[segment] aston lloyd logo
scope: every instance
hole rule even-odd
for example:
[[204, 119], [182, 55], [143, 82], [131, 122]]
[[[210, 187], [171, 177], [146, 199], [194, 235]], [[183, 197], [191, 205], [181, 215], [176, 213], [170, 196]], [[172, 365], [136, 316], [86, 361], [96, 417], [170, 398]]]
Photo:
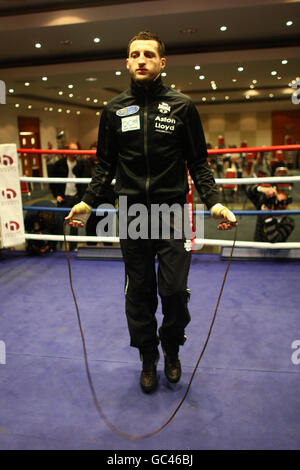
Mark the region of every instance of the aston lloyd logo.
[[170, 112], [171, 110], [171, 108], [167, 103], [163, 102], [158, 105], [158, 109], [162, 114], [166, 114]]
[[4, 81], [0, 80], [0, 104], [6, 104], [6, 86]]
[[9, 188], [1, 190], [1, 194], [4, 199], [15, 199], [17, 195], [16, 191], [14, 189]]
[[4, 155], [0, 156], [0, 167], [1, 165], [6, 166], [13, 165], [14, 161], [14, 160], [11, 156], [7, 155]]
[[20, 224], [18, 222], [14, 221], [10, 221], [5, 223], [5, 227], [8, 231], [15, 232], [19, 231], [20, 229]]

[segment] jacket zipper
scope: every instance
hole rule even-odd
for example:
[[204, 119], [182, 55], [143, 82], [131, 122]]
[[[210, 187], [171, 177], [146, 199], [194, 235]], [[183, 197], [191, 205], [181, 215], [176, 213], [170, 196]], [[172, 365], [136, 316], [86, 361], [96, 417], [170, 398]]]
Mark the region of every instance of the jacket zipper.
[[144, 156], [145, 156], [147, 172], [146, 179], [145, 187], [148, 210], [150, 210], [150, 198], [149, 194], [150, 178], [150, 168], [148, 152], [148, 100], [146, 95], [145, 97], [144, 118]]

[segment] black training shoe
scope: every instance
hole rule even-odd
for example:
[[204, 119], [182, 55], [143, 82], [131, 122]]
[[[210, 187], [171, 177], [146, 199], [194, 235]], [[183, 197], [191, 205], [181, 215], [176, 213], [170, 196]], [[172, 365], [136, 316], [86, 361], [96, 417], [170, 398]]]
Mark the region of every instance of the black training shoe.
[[176, 383], [180, 380], [181, 376], [181, 364], [179, 359], [178, 354], [174, 355], [167, 355], [166, 353], [165, 358], [165, 369], [164, 369], [166, 377], [167, 377], [168, 381], [172, 383]]
[[141, 357], [143, 361], [143, 366], [142, 371], [140, 377], [140, 383], [143, 390], [143, 391], [147, 393], [153, 391], [157, 386], [158, 382], [156, 369], [159, 358], [159, 353], [157, 353], [157, 356], [153, 358], [149, 357], [143, 357], [143, 355], [141, 355]]

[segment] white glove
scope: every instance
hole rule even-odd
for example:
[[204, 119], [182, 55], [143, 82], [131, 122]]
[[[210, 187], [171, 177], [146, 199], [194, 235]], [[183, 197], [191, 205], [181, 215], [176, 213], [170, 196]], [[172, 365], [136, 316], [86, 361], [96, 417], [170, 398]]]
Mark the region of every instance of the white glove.
[[234, 226], [236, 225], [237, 221], [235, 216], [228, 208], [224, 206], [220, 203], [218, 203], [211, 207], [210, 211], [212, 216], [219, 222], [218, 227], [219, 230], [226, 230], [230, 229]]
[[69, 224], [76, 227], [81, 226], [83, 227], [86, 223], [91, 213], [92, 207], [85, 203], [86, 202], [81, 201], [81, 202], [77, 204], [73, 207], [71, 211], [65, 219]]

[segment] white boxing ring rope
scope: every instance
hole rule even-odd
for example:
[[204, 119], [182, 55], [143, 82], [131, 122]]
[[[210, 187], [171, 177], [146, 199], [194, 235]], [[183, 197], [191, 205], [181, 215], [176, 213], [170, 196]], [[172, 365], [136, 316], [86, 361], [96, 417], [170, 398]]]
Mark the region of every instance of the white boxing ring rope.
[[[250, 184], [275, 183], [289, 183], [300, 182], [300, 176], [286, 176], [282, 177], [275, 177], [229, 178], [215, 179], [216, 184], [233, 184], [237, 185]], [[237, 241], [235, 247], [248, 248], [269, 249], [273, 250], [280, 249], [300, 249], [300, 242], [289, 242], [277, 243], [246, 241]], [[69, 178], [39, 177], [28, 177], [22, 176], [19, 181], [24, 182], [61, 183], [66, 182], [80, 184], [88, 184], [92, 178]], [[120, 241], [119, 237], [85, 236], [65, 235], [68, 242], [74, 241], [81, 242], [108, 242], [117, 243]], [[206, 239], [194, 238], [194, 249], [197, 249], [197, 245], [204, 246], [213, 246], [232, 247], [232, 241], [219, 239]], [[64, 235], [34, 234], [25, 233], [25, 240], [32, 240], [64, 241]], [[253, 216], [258, 214], [253, 209]], [[50, 208], [44, 207], [45, 211]], [[241, 210], [239, 215], [243, 215]], [[113, 185], [115, 180], [111, 181]], [[284, 212], [288, 214], [289, 210]]]

